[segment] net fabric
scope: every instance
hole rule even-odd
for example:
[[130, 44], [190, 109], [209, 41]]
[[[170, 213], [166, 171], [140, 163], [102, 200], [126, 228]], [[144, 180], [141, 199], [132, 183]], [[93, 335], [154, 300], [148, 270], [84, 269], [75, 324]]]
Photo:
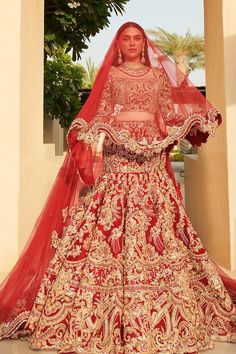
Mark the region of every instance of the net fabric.
[[67, 154], [63, 164], [60, 169], [50, 193], [42, 211], [40, 214], [28, 241], [21, 254], [17, 263], [0, 286], [0, 337], [7, 337], [11, 335], [17, 327], [27, 320], [30, 311], [32, 307], [43, 276], [51, 258], [54, 256], [54, 250], [51, 246], [51, 236], [54, 231], [61, 236], [63, 228], [63, 210], [77, 203], [82, 185], [73, 161], [71, 154]]
[[[160, 149], [171, 149], [178, 141], [184, 137], [193, 145], [199, 146], [206, 141], [209, 135], [214, 135], [216, 128], [221, 122], [221, 117], [219, 113], [212, 105], [177, 67], [168, 56], [163, 53], [144, 32], [145, 40], [145, 48], [146, 64], [152, 68], [156, 76], [156, 81], [159, 88], [159, 92], [155, 118], [162, 134], [158, 141]], [[73, 122], [68, 135], [68, 139], [72, 154], [77, 156], [81, 156], [81, 148], [84, 143], [88, 152], [87, 164], [85, 168], [77, 159], [77, 166], [85, 184], [91, 183], [91, 176], [96, 170], [94, 166], [102, 163], [102, 156], [94, 147], [98, 142], [99, 134], [103, 133], [108, 135], [115, 140], [119, 134], [115, 134], [112, 124], [122, 105], [119, 101], [112, 96], [112, 79], [117, 81], [117, 74], [114, 74], [114, 67], [120, 67], [117, 63], [117, 47], [116, 43], [117, 37], [115, 37], [100, 68], [99, 72], [92, 91], [88, 100]], [[125, 142], [121, 138], [120, 143]], [[95, 180], [98, 174], [95, 172]], [[88, 173], [88, 179], [85, 177]], [[101, 166], [99, 170], [103, 170]], [[74, 133], [75, 130], [78, 134]]]
[[[74, 120], [68, 134], [69, 151], [59, 172], [48, 198], [31, 234], [30, 238], [16, 265], [2, 284], [0, 288], [0, 337], [9, 337], [27, 318], [31, 309], [41, 281], [47, 267], [54, 254], [54, 250], [51, 246], [51, 237], [53, 232], [60, 236], [63, 230], [63, 210], [77, 203], [83, 189], [92, 186], [100, 174], [103, 168], [102, 144], [106, 135], [116, 143], [125, 144], [131, 141], [135, 149], [148, 155], [151, 144], [142, 142], [128, 128], [124, 129], [119, 127], [116, 123], [117, 112], [113, 104], [111, 81], [110, 75], [113, 67], [117, 67], [117, 44], [118, 32], [111, 44], [104, 59], [96, 78], [91, 94]], [[145, 53], [146, 65], [153, 67], [159, 88], [159, 93], [155, 118], [158, 133], [153, 137], [157, 149], [169, 151], [183, 136], [194, 145], [199, 145], [207, 140], [208, 135], [213, 135], [216, 128], [221, 122], [221, 116], [190, 81], [180, 72], [176, 66], [143, 32], [145, 39]], [[218, 271], [228, 289], [232, 298], [236, 303], [236, 283], [224, 273]], [[174, 183], [179, 194], [178, 187], [175, 182], [170, 161], [167, 157], [167, 170]]]

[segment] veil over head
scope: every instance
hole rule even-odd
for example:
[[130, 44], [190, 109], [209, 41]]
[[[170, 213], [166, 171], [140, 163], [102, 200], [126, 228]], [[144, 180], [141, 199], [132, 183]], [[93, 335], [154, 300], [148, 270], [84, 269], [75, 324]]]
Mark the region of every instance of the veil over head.
[[[92, 90], [88, 99], [74, 120], [68, 133], [69, 150], [43, 209], [32, 232], [31, 236], [16, 265], [0, 287], [0, 338], [9, 337], [26, 322], [32, 307], [44, 274], [55, 252], [51, 236], [56, 234], [59, 239], [63, 234], [63, 229], [67, 222], [67, 218], [63, 216], [66, 210], [77, 203], [84, 187], [86, 188], [94, 184], [102, 169], [102, 153], [98, 148], [99, 143], [98, 137], [105, 134], [117, 143], [122, 143], [129, 132], [117, 131], [111, 126], [116, 112], [111, 111], [105, 116], [100, 117], [97, 113], [102, 97], [103, 90], [109, 76], [110, 71], [113, 66], [118, 66], [118, 53], [117, 40], [124, 29], [131, 26], [138, 28], [143, 34], [145, 41], [145, 55], [146, 65], [152, 67], [156, 73], [162, 88], [157, 113], [155, 119], [162, 133], [162, 139], [158, 138], [155, 143], [157, 149], [168, 151], [177, 142], [184, 137], [194, 145], [199, 145], [206, 140], [209, 134], [213, 134], [216, 128], [221, 122], [221, 116], [211, 104], [176, 66], [170, 58], [158, 48], [139, 25], [132, 22], [127, 22], [117, 32], [106, 54], [99, 70]], [[236, 286], [231, 286], [231, 295], [236, 302]], [[173, 174], [169, 163], [169, 175]], [[140, 146], [144, 151], [148, 146]], [[226, 285], [229, 278], [224, 278]], [[92, 148], [95, 142], [96, 148]]]
[[111, 68], [119, 66], [118, 61], [118, 46], [117, 41], [121, 33], [128, 27], [134, 27], [140, 30], [143, 35], [145, 44], [144, 48], [145, 64], [153, 69], [157, 76], [160, 89], [159, 102], [155, 119], [162, 133], [162, 139], [158, 138], [158, 143], [160, 150], [167, 149], [171, 149], [180, 139], [184, 138], [188, 139], [191, 144], [199, 146], [206, 141], [209, 135], [214, 135], [216, 128], [221, 122], [221, 117], [219, 113], [212, 105], [191, 82], [186, 75], [181, 72], [176, 65], [146, 34], [142, 27], [136, 23], [132, 22], [127, 22], [120, 27], [115, 36], [106, 54], [98, 72], [92, 91], [88, 99], [74, 120], [69, 131], [68, 138], [69, 145], [81, 178], [81, 182], [87, 185], [91, 185], [98, 176], [102, 168], [102, 157], [95, 148], [92, 152], [91, 146], [91, 142], [95, 142], [99, 134], [103, 132], [111, 137], [117, 143], [117, 136], [112, 128], [112, 119], [116, 114], [116, 107], [113, 107], [113, 111], [107, 112], [106, 118], [97, 116], [99, 104], [102, 98], [102, 93], [108, 79]]

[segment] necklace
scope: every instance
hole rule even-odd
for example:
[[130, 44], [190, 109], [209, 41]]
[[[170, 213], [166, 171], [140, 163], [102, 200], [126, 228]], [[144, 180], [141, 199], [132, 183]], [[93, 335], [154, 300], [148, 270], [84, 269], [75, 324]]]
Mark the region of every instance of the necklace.
[[125, 62], [118, 66], [119, 70], [132, 76], [141, 76], [145, 74], [149, 71], [150, 68], [149, 67], [144, 65], [140, 63]]

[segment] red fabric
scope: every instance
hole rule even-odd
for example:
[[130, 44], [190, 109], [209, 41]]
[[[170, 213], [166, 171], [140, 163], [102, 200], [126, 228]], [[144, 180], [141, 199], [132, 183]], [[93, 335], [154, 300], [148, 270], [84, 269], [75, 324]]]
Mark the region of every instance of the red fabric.
[[62, 213], [63, 209], [77, 203], [78, 201], [81, 184], [71, 154], [67, 154], [63, 164], [60, 169], [47, 201], [34, 227], [29, 240], [22, 253], [18, 261], [13, 269], [0, 287], [0, 322], [9, 321], [13, 320], [18, 314], [31, 309], [41, 281], [50, 260], [54, 254], [54, 250], [51, 246], [51, 235], [53, 231], [56, 231], [60, 237], [62, 235], [63, 223]]
[[171, 160], [170, 159], [169, 154], [167, 154], [166, 159], [166, 168], [169, 175], [172, 180], [174, 185], [179, 198], [182, 202], [183, 200], [181, 192], [180, 185], [176, 183], [176, 181], [174, 175], [173, 169], [171, 164]]
[[[213, 107], [212, 105], [193, 84], [176, 66], [170, 58], [158, 48], [154, 42], [148, 37], [142, 28], [138, 26], [145, 38], [145, 52], [146, 64], [158, 70], [162, 70], [164, 75], [166, 88], [169, 92], [173, 104], [169, 108], [169, 117], [165, 117], [164, 113], [165, 107], [165, 98], [159, 108], [159, 112], [156, 116], [156, 122], [163, 134], [163, 139], [167, 131], [167, 127], [184, 125], [185, 118], [191, 115], [198, 114], [202, 116], [202, 120], [205, 120], [205, 124], [209, 120], [208, 113]], [[75, 118], [80, 118], [92, 126], [94, 117], [96, 114], [100, 99], [108, 74], [112, 66], [118, 66], [117, 61], [117, 40], [121, 32], [127, 27], [134, 24], [128, 22], [119, 29], [109, 48], [101, 65], [89, 97]], [[206, 141], [209, 135], [207, 132], [202, 131], [198, 124], [193, 124], [186, 128], [185, 137], [193, 145], [199, 146]], [[90, 161], [91, 165], [85, 169], [89, 174], [88, 179], [91, 183], [92, 179], [91, 176], [94, 170], [97, 160], [97, 156], [89, 150], [84, 149], [83, 152], [85, 159]], [[73, 151], [76, 137], [76, 133], [80, 128], [72, 124], [71, 130], [69, 131], [68, 138], [71, 150]], [[84, 183], [87, 184], [84, 169], [81, 176]], [[219, 112], [218, 117], [212, 116], [220, 125], [221, 119]], [[78, 164], [83, 161], [76, 160]], [[112, 116], [107, 116], [108, 121]]]
[[[82, 141], [77, 141], [78, 130], [76, 126], [69, 133], [68, 138], [70, 149], [60, 170], [44, 207], [40, 215], [29, 240], [16, 265], [0, 287], [0, 323], [12, 320], [25, 311], [30, 311], [43, 276], [54, 253], [51, 247], [51, 235], [54, 230], [60, 238], [63, 230], [62, 210], [77, 203], [81, 189], [85, 186], [91, 186], [102, 171], [102, 155], [94, 152], [89, 144]], [[177, 117], [200, 113], [208, 119], [207, 113], [212, 106], [183, 74], [177, 69], [175, 65], [143, 32], [146, 40], [146, 48], [145, 55], [152, 66], [164, 70], [174, 104], [169, 118], [159, 123], [165, 133], [167, 126], [175, 125]], [[116, 40], [121, 30], [130, 25], [129, 23], [123, 26], [113, 40], [97, 75], [91, 94], [79, 113], [75, 118], [81, 118], [86, 122], [92, 124], [107, 76], [112, 65], [117, 65], [117, 53]], [[197, 130], [196, 135], [191, 135], [192, 125], [186, 128], [186, 137], [197, 146], [206, 140], [208, 134]], [[236, 288], [236, 282], [230, 281], [230, 292], [233, 293]], [[229, 282], [224, 281], [227, 287]], [[169, 173], [172, 173], [169, 165]], [[226, 278], [220, 273], [224, 280]], [[181, 90], [177, 90], [181, 85]]]
[[214, 264], [216, 269], [222, 280], [224, 284], [224, 285], [228, 292], [233, 302], [236, 304], [236, 279], [232, 278], [223, 271], [222, 268], [219, 267], [216, 262], [213, 261]]
[[[209, 136], [210, 135], [206, 132], [202, 132], [201, 130], [195, 129], [195, 130], [194, 134], [190, 134], [192, 133], [191, 129], [190, 130], [186, 135], [185, 138], [194, 146], [200, 146], [201, 144], [206, 142]], [[222, 118], [220, 114], [219, 113], [217, 117], [216, 115], [216, 119], [218, 123], [219, 126], [222, 122]], [[194, 126], [193, 128], [192, 130], [194, 130]]]
[[[145, 349], [145, 353], [191, 353], [198, 349], [208, 348], [209, 336], [226, 341], [236, 332], [236, 325], [230, 319], [234, 307], [227, 295], [207, 253], [192, 226], [169, 178], [166, 178], [165, 153], [144, 161], [131, 160], [126, 154], [127, 150], [122, 154], [119, 150], [111, 149], [110, 140], [104, 143], [105, 171], [96, 187], [83, 195], [79, 204], [68, 211], [66, 241], [57, 245], [56, 257], [48, 269], [25, 329], [33, 332], [30, 341], [35, 347], [53, 349], [55, 342], [60, 353], [66, 353], [74, 348], [76, 352], [92, 353], [127, 354], [141, 353], [139, 348]], [[120, 332], [122, 325], [124, 330]]]

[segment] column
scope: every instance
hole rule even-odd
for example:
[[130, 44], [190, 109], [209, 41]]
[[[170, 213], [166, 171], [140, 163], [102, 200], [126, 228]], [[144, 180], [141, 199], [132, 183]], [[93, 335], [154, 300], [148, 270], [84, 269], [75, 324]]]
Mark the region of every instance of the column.
[[234, 153], [236, 149], [236, 140], [235, 136], [236, 130], [236, 102], [235, 98], [236, 84], [236, 63], [234, 59], [236, 54], [236, 27], [235, 23], [236, 13], [236, 4], [234, 0], [204, 0], [205, 15], [206, 67], [206, 85], [207, 97], [222, 114], [223, 122], [214, 138], [209, 138], [207, 143], [199, 149], [198, 159], [196, 160], [186, 157], [185, 164], [186, 210], [205, 247], [213, 258], [221, 265], [232, 270], [236, 270], [236, 183], [236, 167]]

